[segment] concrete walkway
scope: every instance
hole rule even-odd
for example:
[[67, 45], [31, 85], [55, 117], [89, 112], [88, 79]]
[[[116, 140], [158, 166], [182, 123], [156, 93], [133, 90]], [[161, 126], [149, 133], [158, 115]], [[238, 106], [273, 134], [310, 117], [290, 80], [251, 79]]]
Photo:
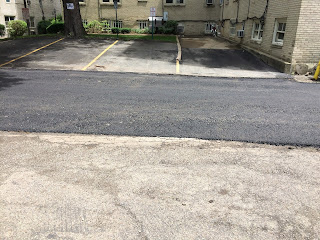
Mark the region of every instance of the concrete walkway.
[[51, 134], [34, 134], [7, 132], [0, 132], [0, 239], [261, 239], [320, 239], [320, 153], [318, 149], [263, 145], [234, 142], [210, 141], [191, 139], [127, 137]]

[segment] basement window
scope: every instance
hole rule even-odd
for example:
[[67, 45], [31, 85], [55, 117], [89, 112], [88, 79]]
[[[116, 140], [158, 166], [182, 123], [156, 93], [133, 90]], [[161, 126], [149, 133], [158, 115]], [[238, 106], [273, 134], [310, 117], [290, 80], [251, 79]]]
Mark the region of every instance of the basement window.
[[139, 29], [144, 29], [148, 27], [148, 21], [138, 21], [139, 25]]
[[236, 34], [236, 23], [232, 23], [230, 20], [230, 36], [235, 36]]
[[254, 22], [253, 25], [252, 31], [252, 35], [251, 39], [257, 41], [262, 41], [263, 31], [263, 25], [259, 22]]
[[286, 19], [276, 19], [274, 31], [273, 37], [273, 41], [272, 44], [276, 45], [283, 46], [283, 44], [286, 28]]

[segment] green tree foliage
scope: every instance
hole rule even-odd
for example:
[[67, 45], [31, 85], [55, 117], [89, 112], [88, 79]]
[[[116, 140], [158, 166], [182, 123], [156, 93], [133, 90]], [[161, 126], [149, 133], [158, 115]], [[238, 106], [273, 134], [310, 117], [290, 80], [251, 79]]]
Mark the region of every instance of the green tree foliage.
[[46, 34], [47, 32], [46, 28], [47, 30], [47, 26], [48, 28], [51, 24], [51, 22], [47, 20], [43, 20], [39, 22], [37, 26], [38, 32], [38, 34]]
[[0, 25], [0, 36], [4, 36], [5, 34], [5, 25], [1, 24]]
[[27, 23], [21, 20], [13, 20], [8, 23], [9, 33], [11, 37], [14, 37], [21, 36], [25, 33], [26, 33], [28, 29], [27, 27]]
[[64, 32], [64, 23], [62, 22], [56, 22], [58, 23], [54, 23], [48, 26], [46, 30], [48, 34], [49, 33], [52, 34], [56, 33], [60, 33]]
[[89, 22], [86, 27], [86, 31], [89, 33], [101, 33], [103, 29], [103, 24], [96, 20], [92, 20], [94, 21]]

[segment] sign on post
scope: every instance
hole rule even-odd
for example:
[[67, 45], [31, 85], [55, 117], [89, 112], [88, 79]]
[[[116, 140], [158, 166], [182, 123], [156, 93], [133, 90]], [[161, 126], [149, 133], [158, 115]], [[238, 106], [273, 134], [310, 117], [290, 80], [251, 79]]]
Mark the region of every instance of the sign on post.
[[114, 9], [117, 9], [118, 5], [118, 1], [116, 0], [114, 0]]
[[156, 15], [156, 8], [155, 7], [151, 7], [150, 10], [150, 17], [155, 17]]
[[69, 10], [73, 10], [74, 8], [74, 3], [66, 3], [67, 9]]
[[24, 20], [28, 20], [30, 17], [29, 12], [29, 8], [22, 8], [22, 12], [23, 18]]

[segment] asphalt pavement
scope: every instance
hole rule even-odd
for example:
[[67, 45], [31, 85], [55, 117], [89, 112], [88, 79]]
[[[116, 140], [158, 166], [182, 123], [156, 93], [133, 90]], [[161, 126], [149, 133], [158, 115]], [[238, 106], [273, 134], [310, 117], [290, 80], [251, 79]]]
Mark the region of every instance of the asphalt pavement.
[[0, 130], [9, 131], [44, 132], [72, 133], [138, 136], [190, 137], [204, 139], [228, 140], [260, 143], [320, 146], [320, 126], [319, 119], [320, 111], [319, 84], [298, 83], [289, 79], [249, 79], [193, 77], [169, 75], [151, 75], [120, 73], [62, 71], [7, 70], [0, 70], [0, 95]]

